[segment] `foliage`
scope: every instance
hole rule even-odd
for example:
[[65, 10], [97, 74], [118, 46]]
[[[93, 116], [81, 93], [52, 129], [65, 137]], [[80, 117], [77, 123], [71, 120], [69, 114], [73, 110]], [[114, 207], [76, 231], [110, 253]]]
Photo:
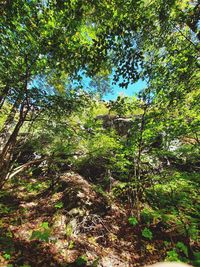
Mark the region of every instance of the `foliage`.
[[165, 260], [168, 261], [170, 261], [175, 262], [180, 261], [179, 256], [175, 249], [172, 250], [167, 252], [167, 256]]
[[[200, 100], [199, 49], [199, 1], [180, 0], [128, 1], [105, 1], [45, 1], [41, 0], [27, 1], [17, 0], [15, 1], [4, 1], [0, 4], [1, 12], [1, 42], [0, 57], [1, 61], [0, 88], [0, 188], [5, 188], [0, 193], [0, 213], [2, 217], [0, 231], [4, 232], [4, 217], [8, 216], [12, 217], [18, 205], [7, 192], [9, 185], [13, 187], [13, 194], [20, 193], [23, 187], [27, 193], [36, 196], [44, 190], [53, 192], [62, 187], [61, 177], [63, 172], [70, 170], [79, 172], [102, 197], [109, 196], [111, 201], [115, 202], [132, 214], [128, 221], [134, 231], [141, 230], [141, 235], [152, 243], [145, 249], [153, 254], [157, 249], [154, 243], [154, 231], [173, 240], [169, 245], [166, 260], [173, 261], [190, 261], [195, 258], [194, 264], [199, 264], [199, 235], [200, 203], [199, 194], [200, 126], [199, 104]], [[124, 89], [138, 81], [145, 81], [146, 87], [133, 97], [120, 97], [111, 101], [102, 101], [105, 94], [111, 90], [111, 83], [115, 83]], [[48, 222], [44, 222], [32, 234], [31, 239], [48, 242], [51, 232]], [[64, 200], [54, 203], [54, 211], [63, 212]], [[83, 255], [77, 259], [76, 264], [81, 266], [88, 263], [87, 257]], [[73, 226], [68, 222], [66, 233], [67, 238], [72, 235]], [[13, 254], [5, 250], [3, 256], [8, 261]], [[9, 231], [5, 233], [11, 239], [13, 234]], [[69, 249], [73, 249], [73, 240], [69, 245]], [[20, 212], [25, 213], [27, 208], [23, 208]]]
[[32, 240], [35, 239], [46, 242], [49, 242], [49, 239], [51, 231], [49, 227], [48, 222], [43, 222], [40, 226], [40, 230], [33, 231], [30, 239]]
[[150, 240], [153, 238], [153, 235], [151, 231], [149, 231], [151, 230], [145, 227], [143, 231], [142, 229], [142, 236]]
[[185, 246], [182, 242], [178, 242], [176, 245], [176, 246], [180, 251], [184, 253], [187, 258], [188, 256], [188, 250], [187, 246]]
[[195, 260], [192, 262], [194, 266], [199, 266], [200, 260], [200, 253], [198, 252], [194, 254]]
[[131, 218], [130, 216], [128, 220], [131, 225], [134, 226], [138, 224], [138, 222], [136, 218], [132, 216]]
[[175, 248], [167, 252], [167, 256], [165, 260], [168, 261], [183, 261], [187, 262], [188, 260], [188, 248], [185, 244], [181, 242], [177, 242]]
[[58, 202], [53, 206], [57, 209], [59, 209], [63, 208], [63, 202]]
[[72, 235], [73, 231], [72, 225], [69, 223], [66, 228], [66, 236], [69, 237]]
[[148, 225], [153, 224], [151, 223], [155, 224], [162, 220], [164, 220], [165, 217], [164, 216], [161, 210], [154, 210], [148, 207], [147, 209], [147, 207], [145, 208], [141, 211], [141, 221]]
[[72, 240], [69, 242], [68, 249], [73, 249], [75, 244], [74, 243]]
[[11, 255], [7, 253], [6, 253], [2, 256], [7, 260], [9, 260], [11, 257]]
[[83, 266], [87, 263], [87, 259], [88, 260], [86, 255], [81, 255], [83, 256], [78, 257], [75, 262], [76, 262], [77, 266]]

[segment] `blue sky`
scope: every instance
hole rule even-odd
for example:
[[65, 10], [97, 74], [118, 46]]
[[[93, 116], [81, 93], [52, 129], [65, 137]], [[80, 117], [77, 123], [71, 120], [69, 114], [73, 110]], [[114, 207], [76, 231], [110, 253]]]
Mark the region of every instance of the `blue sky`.
[[[126, 89], [123, 88], [119, 86], [120, 81], [121, 83], [122, 81], [122, 79], [120, 79], [119, 83], [114, 85], [112, 84], [113, 80], [113, 75], [111, 75], [110, 80], [110, 87], [112, 91], [111, 93], [108, 93], [103, 96], [103, 100], [107, 101], [112, 100], [116, 100], [118, 96], [134, 96], [140, 91], [146, 87], [146, 82], [141, 80], [133, 84], [129, 84], [128, 88]], [[38, 76], [31, 81], [29, 85], [31, 87], [35, 86], [41, 88], [45, 88], [47, 93], [50, 94], [54, 94], [54, 92], [53, 87], [50, 87], [46, 81], [45, 77], [39, 76]], [[83, 75], [83, 88], [85, 88], [86, 92], [90, 87], [90, 83], [91, 79]]]
[[107, 93], [103, 98], [103, 99], [108, 101], [111, 100], [116, 100], [116, 99], [119, 95], [128, 96], [133, 96], [137, 94], [138, 92], [146, 87], [146, 82], [141, 80], [139, 80], [139, 81], [133, 84], [129, 84], [128, 88], [126, 89], [121, 88], [120, 86], [116, 84], [117, 85], [111, 85], [111, 87], [113, 91], [113, 93]]
[[[120, 87], [119, 84], [120, 83], [123, 81], [122, 77], [120, 78], [118, 83], [116, 84], [112, 84], [113, 82], [114, 74], [113, 72], [110, 76], [110, 87], [112, 91], [111, 93], [106, 93], [104, 97], [103, 95], [103, 100], [109, 101], [110, 100], [116, 100], [118, 96], [134, 96], [140, 91], [146, 87], [147, 85], [145, 81], [140, 80], [137, 82], [129, 85], [127, 89]], [[81, 74], [83, 78], [82, 83], [83, 81], [83, 86], [86, 90], [90, 89], [90, 82], [92, 81], [91, 78], [88, 77], [83, 74]]]

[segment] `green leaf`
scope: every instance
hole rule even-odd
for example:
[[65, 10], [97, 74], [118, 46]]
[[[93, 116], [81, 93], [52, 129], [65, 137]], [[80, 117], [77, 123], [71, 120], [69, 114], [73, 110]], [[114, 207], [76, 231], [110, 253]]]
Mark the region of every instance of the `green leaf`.
[[131, 225], [134, 226], [138, 224], [138, 222], [136, 218], [137, 217], [132, 216], [131, 218], [130, 216], [128, 220]]
[[71, 240], [68, 246], [68, 249], [73, 249], [75, 244], [74, 245], [74, 241]]
[[49, 227], [48, 222], [43, 222], [40, 226], [45, 229], [49, 229]]
[[85, 255], [83, 255], [79, 257], [76, 259], [76, 262], [77, 266], [85, 266], [85, 265], [87, 262], [87, 256]]
[[182, 242], [178, 242], [176, 245], [177, 248], [185, 254], [185, 256], [189, 257], [188, 256], [188, 250], [187, 246], [183, 243]]
[[11, 259], [11, 255], [7, 253], [6, 252], [3, 256], [6, 260], [10, 260]]
[[165, 260], [168, 261], [172, 262], [170, 261], [174, 262], [173, 261], [177, 262], [181, 261], [179, 260], [179, 256], [175, 249], [172, 250], [167, 252], [167, 256]]
[[151, 231], [149, 231], [151, 230], [145, 227], [143, 231], [142, 232], [142, 236], [150, 240], [152, 239], [153, 235]]
[[59, 209], [63, 208], [63, 202], [57, 202], [54, 206], [55, 208]]
[[49, 240], [50, 232], [49, 230], [45, 230], [43, 231], [33, 231], [30, 239], [32, 240], [33, 239], [39, 239], [37, 240], [48, 242]]

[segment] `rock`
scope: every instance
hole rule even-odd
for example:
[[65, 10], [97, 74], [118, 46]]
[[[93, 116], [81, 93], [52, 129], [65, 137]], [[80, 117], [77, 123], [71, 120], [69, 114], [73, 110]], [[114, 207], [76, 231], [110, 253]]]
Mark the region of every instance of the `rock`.
[[107, 115], [100, 115], [95, 118], [98, 120], [102, 120], [103, 122], [103, 128], [107, 129], [108, 128], [114, 128], [118, 133], [121, 136], [127, 135], [129, 130], [132, 128], [134, 120], [133, 118], [123, 117], [121, 117], [113, 115], [105, 114]]
[[56, 214], [53, 219], [52, 229], [54, 233], [57, 237], [62, 237], [66, 235], [66, 224], [67, 224], [69, 220], [65, 215], [61, 214]]
[[78, 208], [75, 208], [71, 209], [68, 213], [68, 215], [73, 216], [78, 216], [76, 215], [81, 216], [87, 215], [86, 214], [87, 212], [85, 210]]
[[88, 213], [97, 213], [102, 215], [106, 214], [109, 209], [109, 204], [107, 198], [96, 192], [94, 190], [91, 184], [85, 180], [79, 175], [72, 172], [67, 172], [61, 177], [62, 187], [63, 188], [65, 188], [63, 192], [62, 202], [63, 202], [65, 210], [70, 214], [76, 213], [80, 215], [83, 214], [81, 215]]
[[118, 256], [114, 254], [113, 255], [112, 253], [104, 257], [102, 257], [97, 266], [100, 267], [130, 267], [130, 264], [122, 259]]

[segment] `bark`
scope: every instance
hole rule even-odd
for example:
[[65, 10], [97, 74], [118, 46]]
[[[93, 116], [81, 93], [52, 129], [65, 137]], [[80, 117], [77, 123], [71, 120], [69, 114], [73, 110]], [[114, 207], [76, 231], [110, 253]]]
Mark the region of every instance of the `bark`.
[[3, 90], [0, 96], [0, 109], [1, 109], [5, 101], [7, 95], [9, 91], [9, 87], [10, 86], [6, 85]]
[[137, 218], [139, 222], [140, 220], [140, 200], [142, 188], [141, 181], [141, 157], [143, 146], [143, 134], [145, 126], [145, 119], [147, 108], [147, 104], [145, 104], [144, 109], [144, 111], [141, 118], [141, 124], [139, 132], [138, 150], [138, 153], [136, 165], [136, 185], [136, 198], [135, 202], [136, 204]]
[[186, 23], [190, 29], [194, 32], [199, 40], [200, 40], [200, 31], [198, 29], [198, 24], [200, 16], [200, 3], [197, 3], [192, 12], [189, 16], [187, 20], [186, 19]]
[[20, 104], [21, 99], [19, 98], [18, 98], [13, 105], [9, 114], [4, 124], [4, 126], [2, 130], [0, 132], [0, 152], [2, 152], [4, 145], [8, 140], [11, 134], [10, 131], [13, 126], [15, 116]]
[[[21, 104], [19, 112], [19, 119], [8, 139], [1, 152], [0, 157], [0, 188], [6, 177], [7, 175], [11, 166], [12, 159], [15, 146], [17, 141], [17, 137], [20, 130], [22, 126], [31, 107], [30, 106], [30, 100], [28, 96], [27, 88], [28, 84], [28, 81], [30, 77], [30, 67], [28, 64], [28, 59], [27, 54], [24, 59], [25, 67], [26, 65], [26, 70], [24, 82], [24, 86], [21, 91], [15, 103], [10, 115], [6, 124], [9, 126], [11, 121], [14, 120], [14, 116], [20, 104]], [[22, 97], [23, 95], [24, 99]]]
[[17, 137], [20, 129], [24, 122], [28, 112], [29, 111], [27, 107], [23, 103], [21, 106], [20, 113], [20, 117], [13, 131], [4, 147], [0, 156], [0, 188], [2, 184], [3, 184], [9, 170], [12, 159], [14, 149], [17, 141]]
[[8, 173], [7, 178], [8, 179], [12, 178], [16, 175], [24, 171], [33, 165], [37, 165], [41, 163], [41, 162], [45, 160], [44, 158], [40, 159], [36, 159], [28, 162], [16, 168], [10, 173]]

